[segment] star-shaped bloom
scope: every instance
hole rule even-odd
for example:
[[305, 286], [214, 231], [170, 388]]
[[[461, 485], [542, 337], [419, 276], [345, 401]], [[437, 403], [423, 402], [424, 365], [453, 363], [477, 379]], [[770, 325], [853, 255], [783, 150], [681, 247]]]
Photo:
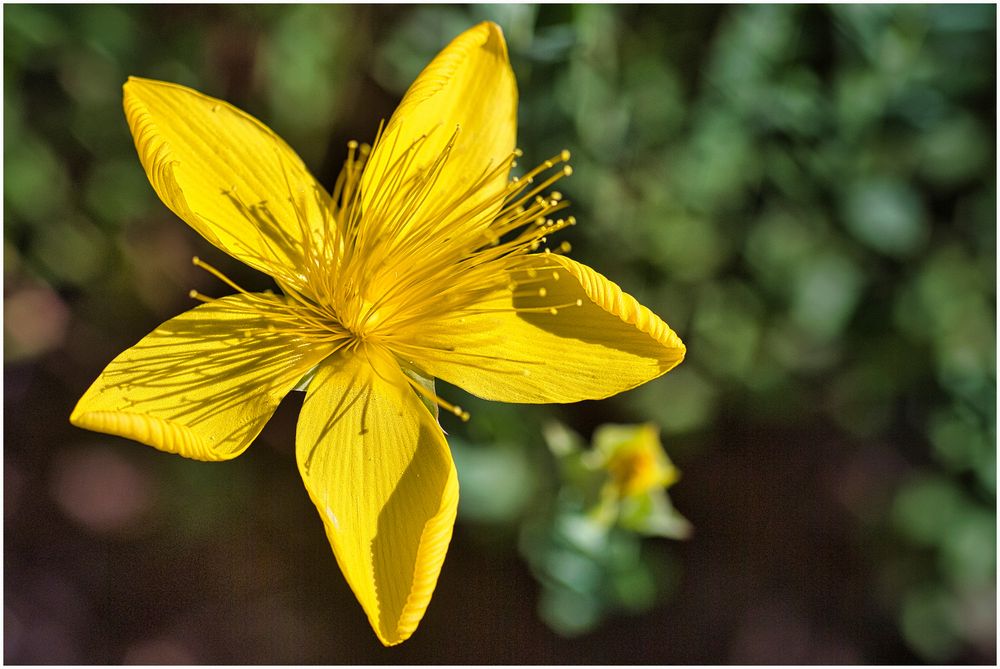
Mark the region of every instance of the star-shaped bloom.
[[466, 419], [468, 414], [437, 396], [431, 379], [440, 378], [485, 399], [524, 403], [567, 402], [608, 397], [662, 375], [682, 360], [685, 346], [663, 321], [594, 270], [549, 250], [550, 236], [575, 221], [553, 217], [566, 203], [548, 188], [568, 171], [565, 152], [519, 178], [510, 178], [515, 150], [517, 90], [502, 31], [485, 22], [456, 37], [421, 73], [370, 150], [351, 142], [348, 159], [331, 193], [315, 180], [295, 152], [262, 123], [226, 103], [175, 84], [132, 78], [124, 86], [124, 109], [141, 162], [155, 191], [169, 208], [219, 249], [274, 278], [281, 294], [247, 292], [198, 258], [194, 260], [237, 292], [217, 300], [191, 291], [203, 304], [168, 321], [112, 361], [78, 403], [70, 419], [77, 426], [133, 439], [166, 451], [201, 460], [227, 460], [240, 454], [254, 440], [285, 395], [307, 385], [295, 439], [300, 474], [323, 522], [339, 565], [383, 644], [398, 644], [414, 632], [431, 598], [452, 533], [458, 501], [457, 473], [434, 408], [441, 406]]

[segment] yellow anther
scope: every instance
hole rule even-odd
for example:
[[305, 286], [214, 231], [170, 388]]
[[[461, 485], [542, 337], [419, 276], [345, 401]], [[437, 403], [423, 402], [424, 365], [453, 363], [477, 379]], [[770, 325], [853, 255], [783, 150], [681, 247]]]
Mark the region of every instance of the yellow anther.
[[549, 309], [549, 313], [552, 315], [557, 315], [558, 311], [555, 307], [553, 307]]
[[519, 148], [515, 148], [513, 152], [514, 155], [519, 158], [523, 156], [523, 151]]
[[558, 201], [562, 199], [563, 197], [562, 193], [558, 191], [553, 191], [550, 195], [550, 196], [554, 201]]
[[354, 141], [353, 139], [348, 141], [347, 145], [350, 150], [355, 150], [359, 147], [359, 143], [355, 140]]
[[564, 166], [562, 171], [565, 176], [569, 176], [573, 174], [573, 169], [571, 165], [568, 165]]
[[567, 161], [570, 159], [571, 155], [570, 151], [565, 149], [561, 152], [560, 157], [562, 161]]
[[209, 302], [213, 301], [213, 299], [193, 289], [189, 291], [189, 297], [203, 302]]
[[583, 306], [583, 302], [582, 299], [578, 298], [576, 301], [576, 306], [580, 307]]
[[547, 296], [547, 292], [546, 288], [543, 287], [538, 290], [538, 295], [543, 298]]
[[554, 271], [553, 270], [552, 275], [553, 280], [557, 281], [560, 279], [560, 275], [558, 271]]
[[572, 248], [571, 244], [567, 241], [562, 241], [560, 245], [560, 250], [564, 253], [569, 253], [572, 249]]

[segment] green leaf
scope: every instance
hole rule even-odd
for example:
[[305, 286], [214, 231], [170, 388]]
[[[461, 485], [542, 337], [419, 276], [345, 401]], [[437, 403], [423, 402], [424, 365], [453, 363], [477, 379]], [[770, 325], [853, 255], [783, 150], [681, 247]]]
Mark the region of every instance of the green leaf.
[[678, 512], [665, 492], [661, 491], [654, 491], [645, 496], [622, 499], [619, 523], [621, 527], [648, 536], [656, 536], [674, 539], [684, 539], [689, 538], [693, 529], [691, 523]]

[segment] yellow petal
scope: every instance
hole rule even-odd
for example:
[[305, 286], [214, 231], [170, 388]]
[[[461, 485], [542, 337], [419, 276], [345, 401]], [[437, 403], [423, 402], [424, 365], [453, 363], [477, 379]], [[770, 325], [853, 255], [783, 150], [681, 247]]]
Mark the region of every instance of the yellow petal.
[[441, 430], [405, 380], [399, 366], [385, 354], [370, 347], [351, 354], [336, 354], [322, 364], [309, 388], [299, 421], [296, 439], [300, 473], [324, 523], [338, 563], [383, 645], [394, 645], [407, 639], [415, 630], [431, 598], [452, 533], [458, 498], [457, 475]]
[[[235, 295], [204, 304], [168, 321], [112, 361], [78, 403], [69, 420], [78, 427], [129, 438], [162, 450], [201, 460], [225, 460], [240, 454], [257, 436], [282, 399], [308, 371], [330, 352], [330, 346], [309, 341], [296, 333], [267, 328], [281, 312], [280, 299], [272, 296]], [[265, 299], [274, 304], [268, 310], [263, 307]]]
[[683, 360], [686, 347], [668, 325], [613, 283], [585, 265], [555, 254], [526, 256], [513, 262], [508, 276], [520, 286], [492, 292], [467, 312], [428, 327], [417, 347], [411, 350], [415, 363], [429, 373], [486, 399], [525, 403], [568, 402], [604, 398], [632, 388], [664, 374]]
[[[462, 220], [463, 228], [476, 231], [490, 222], [501, 205], [516, 139], [517, 89], [502, 31], [498, 25], [486, 21], [460, 34], [424, 69], [406, 93], [370, 157], [361, 181], [366, 224], [395, 230], [422, 229], [443, 230]], [[446, 161], [434, 167], [450, 143]]]
[[293, 271], [301, 262], [305, 229], [320, 228], [330, 198], [289, 146], [261, 122], [227, 103], [176, 84], [131, 77], [123, 87], [125, 113], [142, 164], [156, 192], [170, 209], [216, 246], [253, 267], [274, 275], [275, 266]]

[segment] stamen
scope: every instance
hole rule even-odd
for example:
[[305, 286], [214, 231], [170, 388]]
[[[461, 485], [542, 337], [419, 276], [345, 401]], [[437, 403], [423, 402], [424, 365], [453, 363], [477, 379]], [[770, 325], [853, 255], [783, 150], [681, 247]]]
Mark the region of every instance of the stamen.
[[214, 301], [214, 298], [211, 298], [193, 289], [189, 291], [189, 297], [206, 303]]
[[406, 378], [409, 384], [420, 394], [428, 400], [433, 402], [458, 417], [464, 422], [467, 422], [471, 416], [468, 412], [463, 410], [460, 406], [451, 404], [426, 388], [421, 384], [411, 378], [407, 374]]
[[208, 272], [225, 283], [238, 292], [245, 294], [249, 292], [239, 286], [217, 269], [201, 260], [198, 256], [193, 256], [192, 261], [193, 265]]
[[546, 313], [557, 316], [558, 310], [573, 307], [583, 307], [583, 300], [579, 298], [572, 302], [548, 306], [529, 307], [497, 308], [471, 308], [463, 311], [463, 313], [472, 314], [507, 313], [511, 311], [518, 313]]
[[[562, 151], [519, 177], [509, 178], [509, 170], [524, 153], [518, 148], [503, 159], [494, 160], [456, 192], [443, 196], [440, 191], [459, 134], [456, 128], [448, 138], [427, 139], [446, 128], [432, 128], [403, 147], [402, 133], [382, 125], [375, 144], [384, 148], [376, 152], [352, 139], [347, 145], [347, 157], [334, 187], [330, 206], [323, 209], [323, 225], [306, 233], [305, 209], [291, 191], [294, 212], [303, 229], [301, 278], [282, 271], [275, 278], [289, 300], [287, 311], [290, 321], [298, 319], [309, 329], [325, 328], [355, 348], [361, 341], [375, 342], [398, 353], [407, 345], [421, 347], [423, 326], [428, 322], [490, 312], [476, 307], [513, 281], [509, 294], [519, 299], [544, 300], [553, 292], [540, 283], [559, 279], [558, 264], [548, 262], [518, 269], [515, 259], [543, 249], [546, 256], [571, 250], [568, 241], [547, 249], [551, 235], [576, 223], [574, 217], [556, 218], [554, 214], [569, 205], [560, 191], [545, 193], [558, 180], [572, 173], [568, 151]], [[583, 302], [527, 307], [508, 306], [494, 311], [551, 314]], [[207, 265], [205, 269], [241, 293], [243, 289]], [[460, 417], [466, 412], [436, 398], [435, 402]], [[362, 189], [363, 175], [371, 169], [381, 176], [377, 183], [369, 178]], [[428, 146], [441, 147], [434, 156], [428, 156]], [[369, 155], [376, 156], [377, 164], [370, 164]]]

